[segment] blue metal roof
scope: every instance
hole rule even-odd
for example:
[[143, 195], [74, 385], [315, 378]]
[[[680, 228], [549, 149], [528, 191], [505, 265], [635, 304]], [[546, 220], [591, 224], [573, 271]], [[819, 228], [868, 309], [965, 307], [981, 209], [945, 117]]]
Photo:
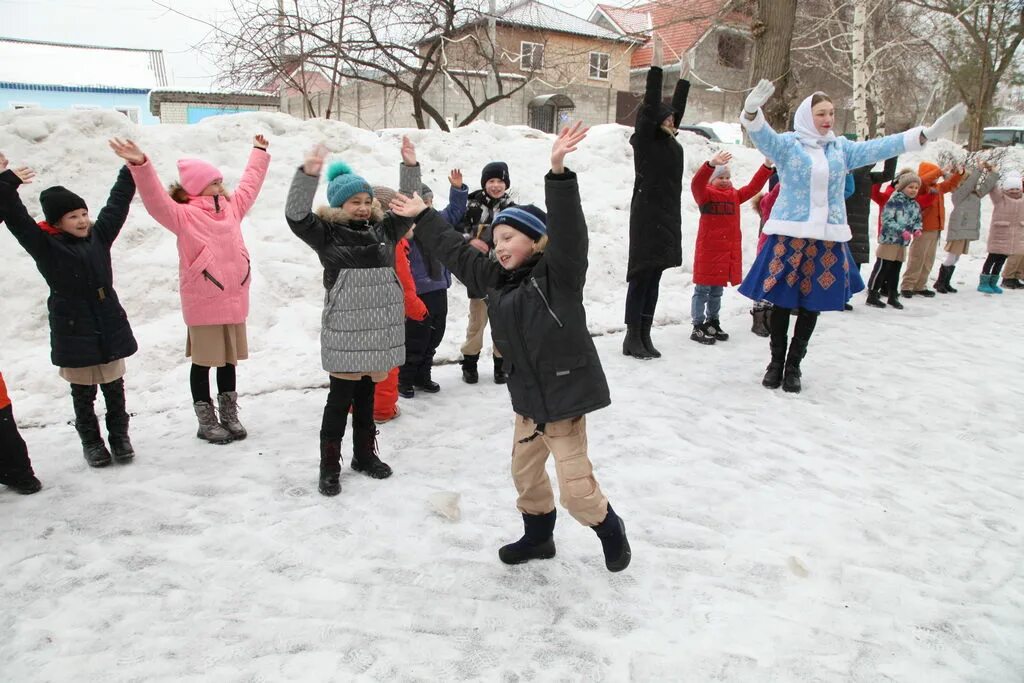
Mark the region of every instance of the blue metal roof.
[[20, 83], [4, 81], [0, 81], [0, 89], [8, 89], [32, 91], [84, 93], [109, 93], [143, 95], [148, 94], [151, 89], [86, 86], [71, 86], [31, 83]]

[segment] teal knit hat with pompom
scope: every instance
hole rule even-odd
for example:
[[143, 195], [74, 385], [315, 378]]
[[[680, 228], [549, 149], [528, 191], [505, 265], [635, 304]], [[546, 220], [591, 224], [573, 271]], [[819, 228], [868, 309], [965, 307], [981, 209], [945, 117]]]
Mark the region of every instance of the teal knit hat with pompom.
[[339, 161], [331, 164], [327, 173], [328, 182], [327, 193], [328, 201], [331, 207], [340, 207], [350, 198], [359, 193], [367, 193], [373, 198], [373, 190], [369, 183], [363, 178], [355, 174], [347, 164]]

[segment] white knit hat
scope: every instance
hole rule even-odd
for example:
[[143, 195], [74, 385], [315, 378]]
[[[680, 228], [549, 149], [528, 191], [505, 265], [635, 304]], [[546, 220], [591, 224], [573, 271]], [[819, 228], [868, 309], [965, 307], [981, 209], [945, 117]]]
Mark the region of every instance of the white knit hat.
[[718, 178], [727, 173], [731, 176], [731, 170], [728, 164], [721, 165], [715, 166], [710, 180], [714, 180]]
[[1018, 173], [1010, 173], [1003, 177], [1000, 183], [1000, 187], [1003, 191], [1022, 190], [1022, 176]]

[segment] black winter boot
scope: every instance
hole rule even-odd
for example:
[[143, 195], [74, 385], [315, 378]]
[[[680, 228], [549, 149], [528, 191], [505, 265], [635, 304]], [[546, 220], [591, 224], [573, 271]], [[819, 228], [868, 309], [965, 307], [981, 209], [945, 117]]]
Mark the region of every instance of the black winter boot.
[[503, 359], [500, 357], [493, 357], [493, 378], [495, 384], [507, 384], [507, 376], [503, 368]]
[[379, 432], [374, 429], [367, 430], [361, 429], [353, 429], [353, 456], [351, 462], [351, 469], [363, 473], [375, 479], [386, 479], [392, 475], [392, 470], [388, 465], [380, 460], [377, 450], [376, 436]]
[[128, 434], [130, 416], [126, 410], [124, 382], [122, 378], [113, 382], [101, 385], [107, 410], [105, 419], [108, 440], [114, 461], [120, 464], [127, 464], [133, 460], [135, 453]]
[[643, 339], [642, 329], [640, 325], [627, 325], [627, 329], [622, 348], [623, 355], [645, 360], [653, 357], [644, 344]]
[[42, 486], [34, 474], [28, 454], [27, 447], [18, 430], [11, 406], [0, 409], [0, 485], [5, 485], [20, 494], [26, 495], [34, 493], [40, 490]]
[[499, 548], [499, 558], [503, 563], [512, 565], [524, 563], [533, 559], [550, 559], [555, 556], [556, 550], [553, 538], [553, 531], [556, 521], [556, 509], [546, 514], [534, 515], [522, 513], [524, 528], [524, 535], [517, 541]]
[[713, 345], [717, 341], [713, 334], [709, 332], [705, 323], [700, 325], [693, 325], [690, 337], [691, 340], [706, 345]]
[[886, 303], [891, 307], [897, 310], [902, 310], [906, 307], [900, 302], [900, 295], [898, 290], [894, 288], [895, 289], [890, 290]]
[[770, 336], [770, 331], [767, 318], [768, 309], [754, 309], [750, 311], [752, 318], [752, 325], [751, 332], [760, 337], [766, 338]]
[[397, 386], [397, 391], [400, 396], [404, 398], [410, 399], [415, 397], [415, 388], [413, 384], [407, 384], [400, 381]]
[[869, 306], [879, 308], [886, 308], [886, 303], [882, 301], [879, 292], [873, 290], [868, 293], [868, 295], [865, 303]]
[[320, 447], [319, 492], [325, 496], [337, 496], [341, 490], [340, 480], [341, 444], [341, 439], [327, 439], [321, 438]]
[[593, 527], [602, 544], [607, 569], [612, 572], [618, 572], [627, 568], [631, 560], [631, 549], [626, 536], [624, 523], [617, 515], [609, 504], [606, 518], [599, 524]]
[[785, 375], [783, 381], [783, 391], [791, 393], [800, 393], [801, 389], [801, 375], [800, 364], [806, 353], [808, 342], [794, 337], [791, 342], [788, 356], [785, 362]]
[[782, 384], [783, 380], [783, 376], [787, 347], [786, 348], [787, 339], [783, 338], [779, 344], [770, 343], [771, 357], [771, 362], [767, 368], [761, 384], [770, 389], [778, 389]]
[[651, 337], [651, 333], [653, 325], [653, 316], [643, 316], [641, 326], [641, 340], [644, 347], [650, 356], [654, 358], [660, 358], [662, 355], [659, 350], [654, 347]]
[[476, 384], [479, 379], [477, 367], [479, 358], [479, 354], [473, 355], [465, 355], [461, 363], [462, 367], [462, 371], [463, 381], [468, 384]]
[[441, 389], [440, 385], [432, 380], [432, 360], [426, 360], [417, 373], [413, 382], [414, 387], [419, 389], [427, 393], [438, 393]]
[[1002, 288], [1007, 289], [1020, 289], [1024, 288], [1024, 284], [1020, 283], [1022, 282], [1016, 278], [1003, 278], [1001, 285]]
[[705, 331], [710, 334], [718, 341], [723, 342], [729, 340], [729, 334], [723, 331], [719, 319], [709, 319], [705, 324]]
[[934, 285], [934, 289], [936, 292], [944, 294], [949, 293], [948, 286], [948, 280], [952, 273], [952, 266], [941, 265], [939, 269], [939, 274]]
[[105, 467], [111, 463], [111, 456], [101, 436], [97, 417], [94, 410], [94, 404], [97, 394], [97, 385], [86, 385], [72, 384], [72, 396], [75, 413], [75, 427], [80, 437], [83, 449], [83, 454], [90, 467]]

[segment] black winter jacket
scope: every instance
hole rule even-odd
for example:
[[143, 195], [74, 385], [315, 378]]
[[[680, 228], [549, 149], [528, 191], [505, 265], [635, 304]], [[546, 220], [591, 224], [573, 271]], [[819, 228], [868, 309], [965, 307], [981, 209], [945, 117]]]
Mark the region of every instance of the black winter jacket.
[[567, 169], [562, 175], [548, 174], [544, 181], [550, 240], [545, 251], [511, 273], [466, 243], [462, 235], [450, 228], [435, 210], [429, 209], [416, 220], [416, 235], [468, 287], [485, 292], [494, 341], [503, 357], [514, 411], [541, 425], [586, 414], [610, 405], [610, 393], [596, 349], [588, 330], [583, 295], [588, 263], [588, 234], [575, 174]]
[[647, 85], [643, 101], [638, 110], [634, 133], [629, 139], [634, 151], [635, 177], [630, 210], [629, 233], [629, 252], [627, 281], [644, 271], [659, 271], [682, 265], [681, 222], [680, 208], [684, 159], [682, 147], [671, 135], [661, 128], [661, 123], [670, 113], [677, 127], [684, 115], [690, 82], [681, 78], [677, 83], [670, 108], [662, 102], [662, 69], [652, 66], [647, 77]]
[[127, 167], [122, 167], [105, 206], [99, 213], [88, 236], [82, 240], [65, 233], [56, 236], [46, 233], [28, 213], [17, 192], [20, 181], [11, 170], [0, 174], [0, 218], [32, 258], [50, 289], [48, 302], [52, 363], [58, 367], [79, 368], [102, 364], [130, 356], [138, 350], [127, 316], [114, 289], [110, 250], [126, 220], [135, 190], [135, 183]]
[[[489, 196], [482, 188], [469, 194], [467, 202], [467, 210], [458, 228], [470, 239], [479, 238], [490, 246], [493, 246], [492, 224], [495, 216], [502, 210], [515, 204], [507, 194], [496, 199]], [[466, 282], [467, 292], [471, 299], [480, 299], [484, 297], [484, 292], [472, 289]]]
[[857, 265], [869, 263], [871, 256], [869, 229], [872, 186], [893, 180], [895, 174], [898, 158], [894, 157], [885, 161], [882, 172], [872, 172], [873, 165], [859, 168], [850, 172], [854, 180], [854, 192], [846, 200], [847, 221], [852, 234], [849, 246]]

